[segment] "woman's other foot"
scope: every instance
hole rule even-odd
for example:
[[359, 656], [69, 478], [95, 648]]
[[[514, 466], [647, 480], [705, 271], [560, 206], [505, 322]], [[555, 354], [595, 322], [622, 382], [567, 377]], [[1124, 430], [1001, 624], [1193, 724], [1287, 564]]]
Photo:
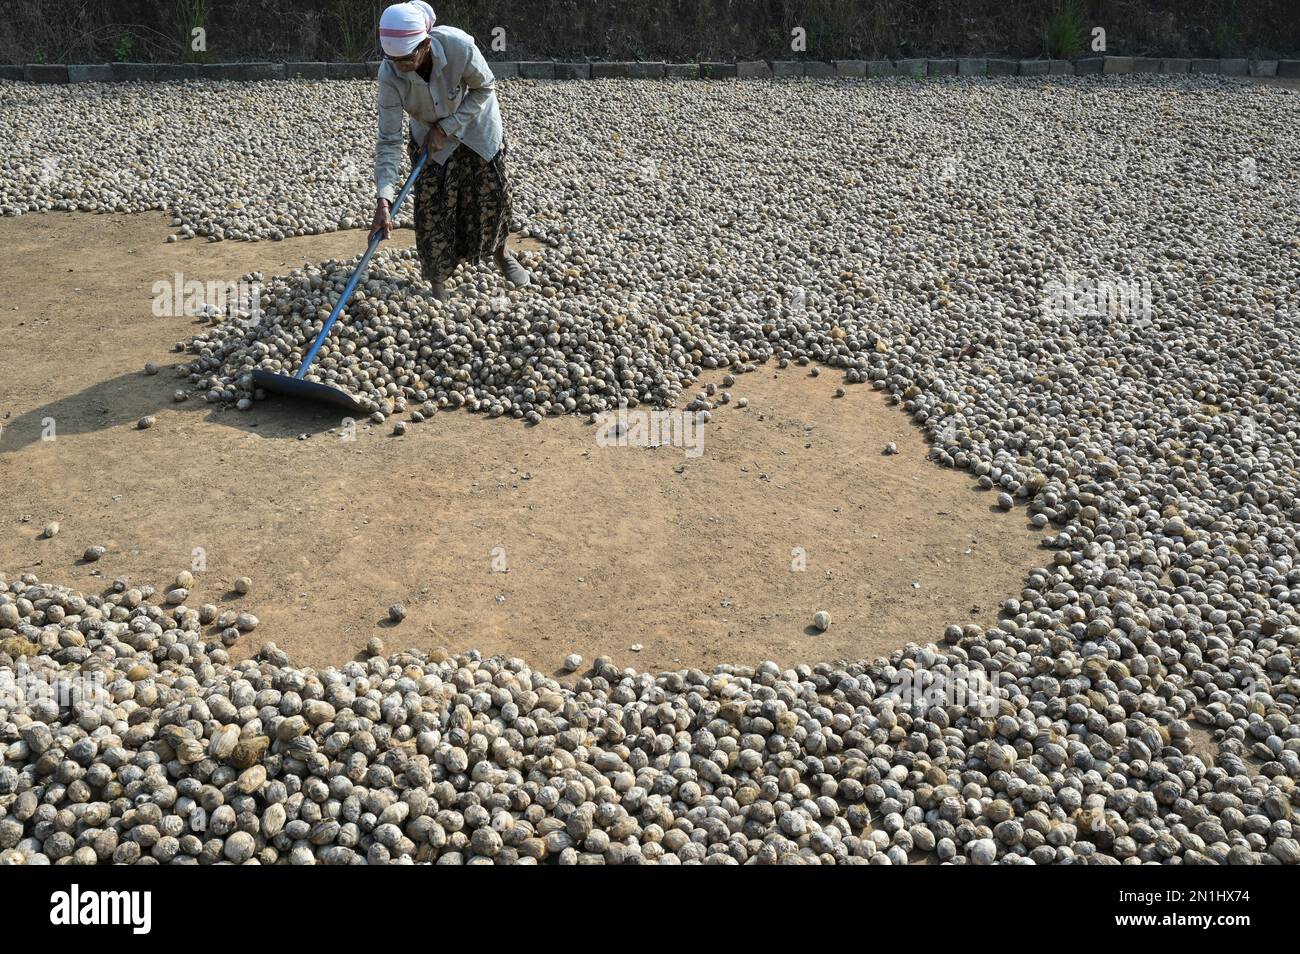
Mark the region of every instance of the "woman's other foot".
[[526, 286], [530, 284], [531, 278], [530, 274], [518, 261], [511, 252], [507, 251], [497, 252], [495, 261], [507, 280], [516, 286]]

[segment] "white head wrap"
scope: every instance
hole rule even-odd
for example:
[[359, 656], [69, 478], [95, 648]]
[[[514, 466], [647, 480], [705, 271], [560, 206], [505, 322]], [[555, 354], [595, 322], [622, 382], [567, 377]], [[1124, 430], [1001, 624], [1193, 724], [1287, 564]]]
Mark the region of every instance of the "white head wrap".
[[409, 0], [386, 7], [381, 17], [379, 27], [380, 44], [385, 54], [399, 57], [408, 55], [430, 34], [436, 19], [433, 9], [423, 0]]

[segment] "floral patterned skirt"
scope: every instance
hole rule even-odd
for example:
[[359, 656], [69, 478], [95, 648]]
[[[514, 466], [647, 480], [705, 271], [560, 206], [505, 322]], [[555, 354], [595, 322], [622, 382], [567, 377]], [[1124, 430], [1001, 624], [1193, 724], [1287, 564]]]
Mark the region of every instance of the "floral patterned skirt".
[[[506, 146], [504, 142], [490, 162], [463, 144], [457, 146], [444, 166], [428, 161], [413, 189], [416, 243], [425, 279], [431, 282], [444, 281], [460, 262], [489, 258], [505, 246], [511, 214], [511, 201], [505, 165]], [[414, 140], [408, 140], [408, 154], [413, 164], [419, 151]]]

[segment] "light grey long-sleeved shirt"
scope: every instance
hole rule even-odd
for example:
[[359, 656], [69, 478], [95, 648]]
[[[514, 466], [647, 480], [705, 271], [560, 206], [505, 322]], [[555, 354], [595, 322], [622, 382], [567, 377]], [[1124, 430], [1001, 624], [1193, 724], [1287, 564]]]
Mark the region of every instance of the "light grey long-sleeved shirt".
[[412, 136], [421, 144], [433, 123], [438, 122], [449, 139], [430, 159], [444, 165], [461, 143], [487, 160], [494, 158], [504, 139], [493, 75], [470, 34], [451, 26], [435, 26], [430, 34], [430, 49], [433, 65], [428, 83], [416, 71], [402, 72], [385, 59], [378, 73], [378, 133], [375, 162], [376, 197], [392, 201], [400, 187], [401, 163], [404, 151], [403, 115], [410, 115]]

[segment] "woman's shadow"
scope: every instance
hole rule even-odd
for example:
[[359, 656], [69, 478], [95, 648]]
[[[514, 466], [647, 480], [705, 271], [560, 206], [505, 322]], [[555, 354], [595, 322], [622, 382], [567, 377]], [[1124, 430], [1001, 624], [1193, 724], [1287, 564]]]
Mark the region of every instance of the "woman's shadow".
[[338, 409], [277, 396], [255, 402], [250, 412], [240, 412], [231, 405], [206, 403], [199, 392], [180, 402], [174, 401], [174, 392], [189, 385], [185, 378], [175, 376], [174, 366], [162, 366], [156, 376], [139, 371], [128, 372], [90, 386], [77, 393], [56, 400], [13, 417], [0, 417], [0, 456], [15, 453], [35, 443], [132, 424], [163, 409], [205, 413], [207, 420], [273, 439], [295, 438], [304, 433], [316, 434], [343, 425], [344, 414]]

